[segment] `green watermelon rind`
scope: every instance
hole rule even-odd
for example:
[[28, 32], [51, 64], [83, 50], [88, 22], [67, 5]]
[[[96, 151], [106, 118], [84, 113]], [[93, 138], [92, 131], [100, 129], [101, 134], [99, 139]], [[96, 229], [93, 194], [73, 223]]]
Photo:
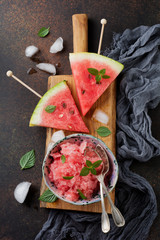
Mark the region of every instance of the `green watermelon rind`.
[[41, 121], [41, 117], [40, 117], [44, 107], [43, 107], [46, 103], [49, 98], [52, 97], [62, 91], [62, 90], [67, 88], [67, 85], [65, 80], [57, 84], [46, 92], [40, 100], [37, 105], [31, 117], [29, 124], [30, 127], [34, 126], [38, 126], [39, 125]]
[[86, 52], [79, 52], [77, 53], [70, 53], [69, 56], [70, 62], [73, 62], [87, 60], [87, 59], [91, 61], [92, 61], [92, 60], [104, 63], [109, 65], [114, 71], [121, 72], [123, 70], [124, 66], [124, 65], [119, 62], [105, 56], [94, 53]]

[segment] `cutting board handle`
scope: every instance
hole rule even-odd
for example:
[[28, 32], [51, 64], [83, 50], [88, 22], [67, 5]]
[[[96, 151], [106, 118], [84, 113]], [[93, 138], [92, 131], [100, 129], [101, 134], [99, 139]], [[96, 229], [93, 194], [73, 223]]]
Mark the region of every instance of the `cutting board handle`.
[[79, 52], [88, 52], [88, 18], [86, 14], [75, 14], [72, 16], [73, 32], [73, 49], [74, 53]]

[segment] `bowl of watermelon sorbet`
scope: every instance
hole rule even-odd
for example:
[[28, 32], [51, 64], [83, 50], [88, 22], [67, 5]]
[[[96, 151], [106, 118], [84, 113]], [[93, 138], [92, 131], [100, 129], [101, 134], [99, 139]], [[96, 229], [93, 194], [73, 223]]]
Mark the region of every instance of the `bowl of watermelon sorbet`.
[[[101, 171], [103, 162], [102, 164], [100, 157], [96, 154], [94, 150], [97, 144], [101, 145], [106, 152], [108, 156], [110, 165], [108, 173], [106, 174], [104, 182], [109, 192], [113, 190], [116, 184], [118, 177], [118, 165], [115, 157], [110, 149], [106, 146], [104, 142], [97, 138], [93, 136], [85, 134], [73, 134], [66, 137], [55, 143], [51, 146], [49, 151], [46, 155], [43, 162], [42, 170], [44, 179], [47, 186], [58, 198], [72, 204], [79, 205], [84, 205], [93, 203], [101, 201], [99, 190], [100, 192], [100, 186], [95, 174]], [[86, 148], [93, 149], [93, 155], [87, 156], [86, 152]], [[96, 166], [93, 171], [89, 166]]]

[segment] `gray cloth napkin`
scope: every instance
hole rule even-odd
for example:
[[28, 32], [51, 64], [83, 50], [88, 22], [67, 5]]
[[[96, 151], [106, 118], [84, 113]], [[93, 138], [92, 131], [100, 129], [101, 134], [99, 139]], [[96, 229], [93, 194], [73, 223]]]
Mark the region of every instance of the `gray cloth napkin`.
[[143, 26], [138, 27], [132, 30], [127, 29], [121, 34], [114, 34], [112, 48], [104, 51], [103, 55], [110, 57], [124, 64], [124, 70], [118, 78], [117, 111], [117, 157], [120, 170], [118, 183], [116, 189], [116, 204], [124, 216], [127, 224], [121, 228], [116, 227], [113, 222], [112, 218], [110, 215], [111, 228], [110, 232], [106, 234], [102, 233], [101, 228], [101, 215], [93, 213], [74, 212], [58, 210], [51, 210], [48, 219], [39, 233], [34, 240], [60, 240], [64, 239], [85, 240], [143, 240], [147, 239], [150, 228], [157, 214], [156, 198], [153, 189], [145, 179], [131, 171], [130, 168], [131, 163], [136, 160], [143, 162], [147, 161], [152, 157], [160, 155], [160, 143], [152, 136], [151, 129], [151, 120], [148, 114], [148, 109], [156, 107], [160, 100], [160, 53], [159, 49], [160, 41], [160, 23], [151, 27]]

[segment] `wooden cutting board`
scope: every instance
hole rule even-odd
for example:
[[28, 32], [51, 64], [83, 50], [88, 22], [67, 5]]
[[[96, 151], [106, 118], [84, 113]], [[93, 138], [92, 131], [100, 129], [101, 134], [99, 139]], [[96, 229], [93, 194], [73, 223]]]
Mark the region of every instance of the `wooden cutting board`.
[[[83, 119], [90, 132], [90, 134], [101, 139], [111, 150], [116, 155], [115, 149], [116, 143], [115, 137], [116, 131], [116, 82], [114, 81], [110, 86], [92, 107], [85, 117]], [[88, 42], [88, 20], [86, 14], [77, 14], [72, 16], [73, 26], [73, 34], [74, 52], [88, 51], [88, 45], [85, 43]], [[102, 211], [100, 202], [83, 206], [78, 206], [71, 204], [59, 199], [52, 203], [40, 202], [40, 207], [59, 209], [72, 210], [91, 212], [100, 212]], [[50, 76], [48, 80], [48, 89], [52, 87], [56, 84], [66, 79], [69, 87], [75, 100], [77, 106], [80, 111], [79, 103], [77, 98], [75, 86], [73, 77], [70, 75], [62, 75], [58, 76]], [[109, 121], [107, 125], [102, 124], [92, 119], [92, 114], [96, 108], [99, 108], [106, 112], [109, 118]], [[97, 135], [96, 129], [102, 125], [107, 127], [111, 130], [112, 134], [107, 137], [103, 138]], [[46, 138], [46, 151], [52, 135], [55, 130], [47, 127]], [[109, 204], [107, 198], [105, 198], [105, 204], [107, 212], [111, 214], [111, 209]], [[42, 194], [47, 188], [45, 184], [43, 178], [42, 180], [40, 194]], [[115, 189], [110, 194], [110, 195], [114, 203], [115, 197]], [[65, 131], [65, 135], [70, 135], [76, 132]]]

